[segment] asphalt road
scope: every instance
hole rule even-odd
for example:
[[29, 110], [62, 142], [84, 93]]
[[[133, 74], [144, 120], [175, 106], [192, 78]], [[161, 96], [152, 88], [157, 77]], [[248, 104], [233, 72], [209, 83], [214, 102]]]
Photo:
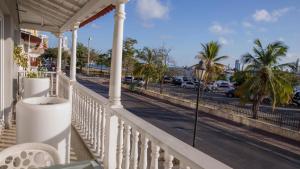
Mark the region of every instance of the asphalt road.
[[[207, 124], [203, 121], [199, 121], [198, 126], [198, 131], [196, 148], [222, 162], [234, 168], [241, 169], [300, 169], [300, 158], [296, 156], [290, 155], [284, 151], [273, 148], [257, 141], [232, 132], [230, 132], [212, 125]], [[122, 103], [125, 108], [136, 115], [187, 143], [192, 144], [193, 122], [193, 116], [187, 114], [193, 114], [193, 110], [173, 105], [147, 97], [139, 95], [123, 90], [122, 93]], [[108, 98], [108, 87], [92, 82], [78, 79], [78, 81], [92, 90]]]

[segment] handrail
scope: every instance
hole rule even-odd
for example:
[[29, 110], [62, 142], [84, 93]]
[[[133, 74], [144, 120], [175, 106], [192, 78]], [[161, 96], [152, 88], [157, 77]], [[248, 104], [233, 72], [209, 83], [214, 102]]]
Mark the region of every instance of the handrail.
[[[203, 153], [171, 135], [126, 110], [122, 108], [111, 108], [107, 99], [77, 82], [70, 82], [68, 77], [60, 74], [61, 79], [69, 81], [69, 84], [60, 83], [62, 85], [70, 85], [73, 87], [65, 86], [61, 88], [72, 89], [72, 123], [85, 142], [89, 149], [99, 161], [103, 163], [105, 169], [126, 169], [131, 168], [135, 169], [139, 168], [144, 169], [149, 168], [158, 169], [158, 163], [164, 162], [165, 168], [179, 167], [183, 169], [229, 169], [230, 167]], [[149, 157], [149, 152], [151, 148], [151, 157]], [[164, 160], [160, 161], [161, 155]], [[149, 159], [152, 162], [148, 163]], [[149, 141], [151, 146], [149, 147]]]
[[[156, 144], [157, 144], [180, 160], [180, 159], [184, 159], [189, 161], [189, 167], [193, 168], [197, 168], [200, 166], [205, 169], [207, 168], [216, 169], [214, 168], [223, 169], [231, 168], [227, 166], [213, 158], [202, 152], [194, 148], [182, 141], [162, 130], [126, 110], [127, 109], [113, 109], [117, 116], [123, 119], [130, 125], [134, 128], [143, 133], [151, 140], [155, 140]], [[191, 167], [191, 163], [193, 164]]]

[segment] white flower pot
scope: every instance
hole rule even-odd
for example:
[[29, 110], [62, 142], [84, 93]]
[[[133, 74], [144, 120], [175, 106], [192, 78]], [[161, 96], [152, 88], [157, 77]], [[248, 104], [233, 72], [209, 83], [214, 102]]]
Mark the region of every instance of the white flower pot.
[[47, 96], [49, 92], [50, 88], [50, 79], [48, 78], [28, 78], [24, 77], [23, 80], [24, 85], [24, 89], [23, 98], [36, 97], [38, 97]]
[[57, 149], [63, 161], [63, 163], [68, 162], [69, 158], [70, 147], [71, 121], [71, 105], [69, 101], [65, 99], [54, 97], [34, 97], [21, 100], [17, 103], [16, 108], [16, 114], [17, 144], [23, 143], [38, 142], [45, 143], [51, 145]]

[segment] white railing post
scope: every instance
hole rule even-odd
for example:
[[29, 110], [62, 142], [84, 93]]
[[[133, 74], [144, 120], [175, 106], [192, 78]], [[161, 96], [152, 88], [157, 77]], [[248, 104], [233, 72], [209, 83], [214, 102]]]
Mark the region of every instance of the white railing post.
[[104, 159], [104, 169], [116, 169], [117, 166], [116, 165], [117, 146], [118, 130], [118, 117], [115, 115], [110, 111], [108, 112], [106, 112], [106, 119], [105, 132], [105, 136], [104, 145], [105, 149], [104, 154], [105, 152]]
[[151, 152], [152, 150], [151, 157], [151, 164], [150, 169], [158, 169], [158, 165], [159, 153], [160, 147], [153, 141], [151, 141]]
[[58, 54], [57, 59], [56, 74], [56, 96], [58, 96], [60, 88], [59, 90], [59, 75], [61, 72], [61, 68], [62, 52], [62, 40], [63, 36], [62, 33], [58, 33], [57, 35], [58, 39]]
[[170, 154], [167, 152], [164, 153], [165, 157], [164, 156], [165, 160], [165, 164], [163, 165], [165, 165], [165, 169], [172, 169], [173, 168], [173, 164], [174, 156]]
[[138, 150], [139, 136], [139, 132], [135, 129], [134, 128], [132, 132], [133, 138], [132, 148], [131, 159], [132, 169], [137, 169], [138, 167]]
[[123, 152], [123, 137], [124, 125], [124, 121], [120, 119], [119, 118], [118, 133], [119, 133], [118, 136], [118, 140], [117, 155], [117, 169], [122, 169]]
[[146, 136], [142, 136], [141, 142], [142, 140], [141, 153], [140, 164], [139, 168], [142, 169], [147, 169], [148, 155], [148, 144], [149, 140]]
[[124, 169], [129, 169], [130, 165], [130, 156], [131, 144], [130, 146], [131, 126], [127, 124], [125, 126], [125, 141], [124, 146], [125, 150], [124, 155], [125, 153]]
[[122, 67], [122, 59], [123, 39], [123, 32], [125, 16], [125, 2], [128, 2], [124, 0], [117, 0], [115, 6], [116, 6], [114, 20], [114, 26], [113, 43], [112, 52], [111, 69], [110, 74], [111, 74], [110, 78], [109, 95], [110, 106], [116, 108], [120, 108], [122, 107], [121, 102], [121, 87]]

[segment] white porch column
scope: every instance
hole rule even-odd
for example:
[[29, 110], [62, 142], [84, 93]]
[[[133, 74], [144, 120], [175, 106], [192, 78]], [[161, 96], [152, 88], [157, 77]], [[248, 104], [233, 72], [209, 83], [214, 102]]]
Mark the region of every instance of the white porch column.
[[56, 74], [56, 94], [58, 97], [59, 91], [59, 75], [61, 72], [61, 68], [62, 52], [62, 41], [63, 35], [64, 34], [61, 33], [57, 34], [58, 40], [58, 54], [57, 59]]
[[115, 5], [116, 5], [115, 14], [113, 41], [112, 54], [111, 66], [110, 77], [109, 96], [110, 106], [116, 108], [120, 108], [122, 107], [121, 102], [121, 86], [122, 66], [122, 58], [123, 38], [123, 31], [125, 16], [125, 4], [128, 0], [118, 0]]
[[75, 25], [74, 26], [72, 32], [72, 54], [71, 58], [70, 73], [70, 77], [71, 81], [76, 81], [76, 64], [77, 60], [76, 56], [77, 46], [77, 31], [79, 27], [79, 23]]

